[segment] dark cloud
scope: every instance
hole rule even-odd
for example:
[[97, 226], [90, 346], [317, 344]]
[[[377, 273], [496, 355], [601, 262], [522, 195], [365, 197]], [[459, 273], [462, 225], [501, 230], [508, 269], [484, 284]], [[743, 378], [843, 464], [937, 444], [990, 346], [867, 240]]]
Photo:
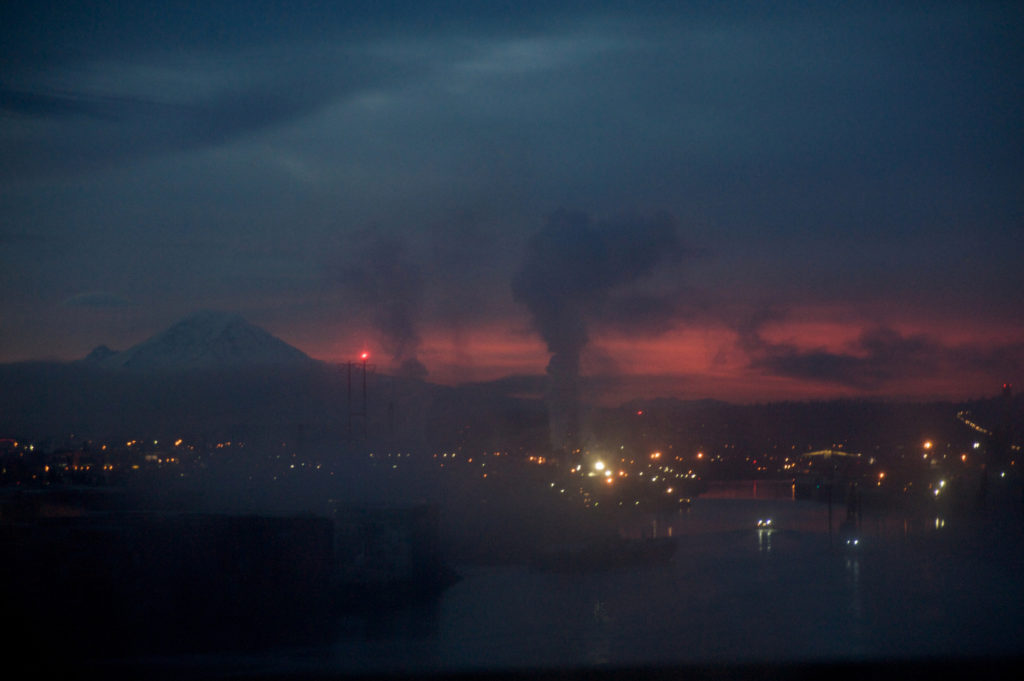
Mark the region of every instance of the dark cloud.
[[770, 303], [763, 303], [751, 309], [743, 310], [736, 319], [726, 323], [734, 327], [737, 334], [737, 343], [740, 349], [753, 356], [761, 352], [770, 344], [762, 338], [762, 329], [768, 323], [784, 320], [788, 314], [784, 307]]
[[[121, 66], [118, 80], [111, 84], [70, 84], [66, 90], [0, 88], [0, 114], [16, 124], [3, 144], [8, 150], [0, 171], [14, 178], [29, 174], [79, 172], [160, 154], [174, 153], [222, 145], [269, 129], [276, 129], [313, 114], [336, 101], [368, 89], [408, 77], [416, 69], [382, 58], [356, 57], [336, 49], [308, 49], [301, 61], [270, 50], [243, 60], [231, 69], [220, 66], [210, 74], [190, 62]], [[51, 123], [50, 127], [40, 128], [32, 122]], [[181, 85], [181, 81], [193, 80], [192, 86]]]
[[934, 376], [941, 373], [965, 373], [984, 372], [1012, 376], [1019, 375], [1024, 366], [1024, 343], [1011, 343], [985, 348], [969, 345], [949, 346], [926, 334], [904, 335], [890, 328], [876, 327], [864, 332], [841, 353], [820, 349], [802, 349], [791, 343], [773, 343], [763, 340], [756, 331], [747, 333], [743, 345], [750, 357], [752, 367], [777, 375], [870, 390], [894, 386], [905, 380]]

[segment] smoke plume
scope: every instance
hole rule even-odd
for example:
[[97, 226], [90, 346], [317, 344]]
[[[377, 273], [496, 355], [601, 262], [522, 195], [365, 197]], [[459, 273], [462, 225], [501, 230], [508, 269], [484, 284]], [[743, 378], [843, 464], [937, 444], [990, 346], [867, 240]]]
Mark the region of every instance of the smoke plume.
[[612, 294], [653, 272], [659, 265], [681, 252], [673, 221], [668, 217], [634, 218], [613, 222], [594, 222], [584, 213], [560, 211], [549, 217], [544, 227], [529, 240], [521, 267], [512, 280], [512, 290], [515, 300], [529, 308], [536, 329], [544, 340], [551, 355], [547, 369], [549, 379], [547, 393], [552, 446], [569, 451], [579, 445], [580, 423], [580, 374], [582, 353], [589, 340], [588, 331], [591, 322], [607, 308]]
[[426, 377], [427, 370], [417, 357], [421, 341], [419, 326], [424, 290], [422, 270], [410, 256], [403, 242], [391, 235], [367, 231], [353, 239], [352, 258], [342, 274], [342, 280], [366, 309], [373, 324], [380, 334], [385, 350], [391, 355], [393, 371], [402, 376], [421, 379]]

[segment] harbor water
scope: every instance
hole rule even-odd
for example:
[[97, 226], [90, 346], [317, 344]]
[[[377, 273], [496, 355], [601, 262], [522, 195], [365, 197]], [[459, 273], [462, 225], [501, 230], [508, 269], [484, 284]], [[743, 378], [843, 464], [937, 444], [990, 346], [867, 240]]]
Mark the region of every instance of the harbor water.
[[[867, 513], [860, 519], [855, 545], [837, 531], [841, 515], [835, 509], [831, 533], [825, 504], [787, 499], [700, 498], [688, 510], [666, 515], [622, 515], [620, 531], [625, 535], [671, 537], [677, 547], [670, 561], [612, 569], [546, 571], [525, 563], [457, 565], [462, 578], [435, 600], [344, 617], [326, 645], [275, 649], [244, 655], [163, 658], [159, 664], [207, 671], [219, 668], [277, 673], [411, 674], [610, 668], [654, 668], [689, 665], [907, 660], [1017, 656], [1024, 647], [1021, 517], [978, 513], [955, 518], [918, 512]], [[774, 530], [757, 529], [758, 520], [769, 518]]]

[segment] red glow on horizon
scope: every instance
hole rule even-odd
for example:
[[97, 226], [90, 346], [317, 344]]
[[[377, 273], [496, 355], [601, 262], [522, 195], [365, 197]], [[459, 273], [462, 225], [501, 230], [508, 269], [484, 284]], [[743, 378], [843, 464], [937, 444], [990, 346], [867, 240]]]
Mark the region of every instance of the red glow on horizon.
[[[868, 388], [839, 382], [817, 381], [799, 376], [773, 374], [756, 365], [738, 339], [736, 331], [723, 323], [684, 326], [654, 335], [618, 333], [596, 330], [581, 360], [581, 375], [593, 382], [586, 398], [596, 404], [620, 404], [626, 399], [674, 396], [683, 399], [708, 398], [740, 403], [870, 397], [901, 399], [961, 399], [991, 394], [994, 388], [1012, 382], [1007, 375], [995, 376], [986, 371], [942, 372], [913, 375]], [[511, 376], [542, 376], [551, 353], [537, 333], [499, 321], [458, 330], [425, 327], [416, 357], [429, 371], [428, 380], [444, 385], [494, 381]], [[795, 310], [788, 318], [764, 325], [759, 331], [766, 344], [792, 347], [794, 352], [827, 352], [857, 358], [867, 354], [860, 341], [867, 327], [856, 318], [846, 318], [838, 310]], [[952, 332], [920, 323], [893, 327], [902, 338], [922, 334], [945, 346], [988, 347], [983, 341], [991, 329], [960, 325]], [[364, 337], [336, 336], [332, 346], [321, 352], [311, 351], [312, 357], [335, 356], [337, 362], [349, 361], [351, 347], [366, 343]], [[542, 398], [543, 384], [526, 382], [516, 395]], [[371, 353], [364, 351], [355, 361], [367, 362]], [[644, 418], [643, 409], [633, 409], [634, 418]]]

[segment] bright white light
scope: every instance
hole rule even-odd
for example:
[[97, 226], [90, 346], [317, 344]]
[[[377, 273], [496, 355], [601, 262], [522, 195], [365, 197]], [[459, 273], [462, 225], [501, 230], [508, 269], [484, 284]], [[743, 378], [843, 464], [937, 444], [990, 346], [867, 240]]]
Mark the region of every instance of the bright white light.
[[594, 465], [594, 468], [599, 471], [603, 470], [605, 469], [605, 465], [603, 461], [596, 461]]

